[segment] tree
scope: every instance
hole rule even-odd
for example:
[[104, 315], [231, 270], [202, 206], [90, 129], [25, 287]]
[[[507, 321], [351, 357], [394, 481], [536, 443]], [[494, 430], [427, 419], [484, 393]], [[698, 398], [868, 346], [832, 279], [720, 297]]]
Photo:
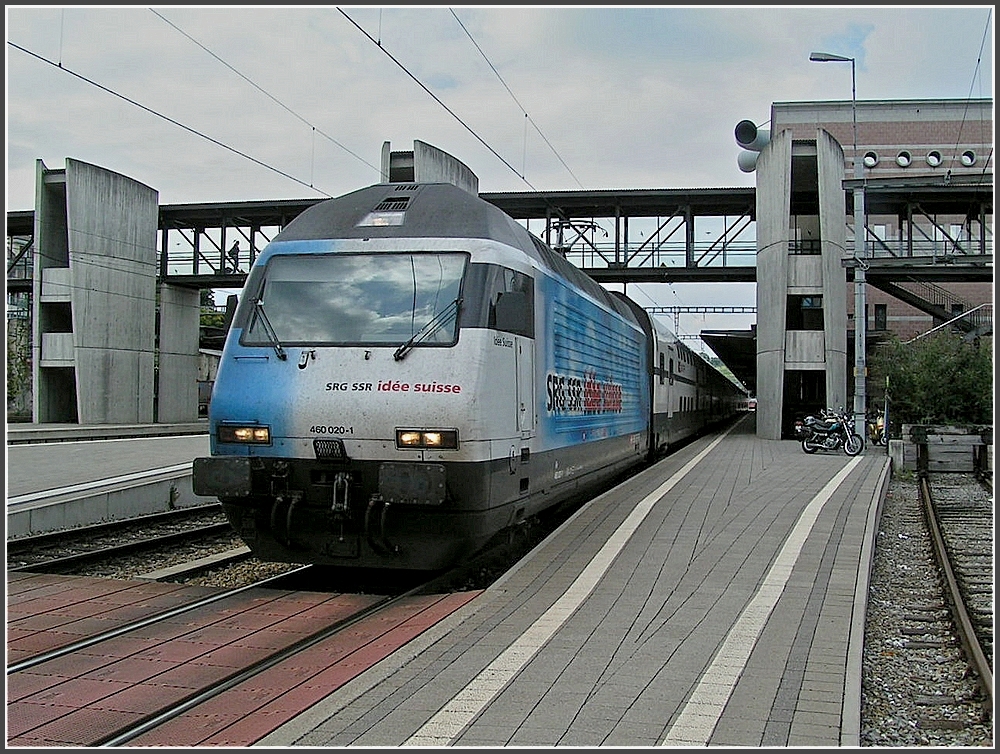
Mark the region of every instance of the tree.
[[730, 380], [730, 381], [744, 389], [746, 388], [736, 377], [725, 363], [721, 359], [716, 356], [705, 355], [704, 357], [709, 364]]
[[224, 328], [226, 313], [218, 310], [214, 298], [214, 293], [212, 289], [202, 289], [200, 295], [200, 304], [201, 308], [200, 321], [201, 328], [212, 328], [219, 329]]
[[894, 336], [877, 347], [869, 361], [870, 398], [873, 404], [884, 399], [887, 377], [890, 410], [894, 424], [992, 424], [993, 410], [993, 374], [992, 339], [976, 339], [967, 343], [960, 334], [943, 330], [934, 334], [906, 344]]

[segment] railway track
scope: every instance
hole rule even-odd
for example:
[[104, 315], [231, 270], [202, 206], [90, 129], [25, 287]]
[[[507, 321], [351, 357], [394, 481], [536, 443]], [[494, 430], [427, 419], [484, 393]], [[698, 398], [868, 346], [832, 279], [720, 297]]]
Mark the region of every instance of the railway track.
[[385, 615], [394, 607], [404, 605], [415, 596], [422, 593], [426, 587], [422, 585], [400, 595], [373, 598], [373, 602], [344, 617], [337, 620], [294, 643], [215, 682], [206, 685], [194, 694], [161, 709], [137, 724], [128, 727], [94, 743], [98, 745], [108, 747], [120, 746], [132, 741], [162, 725], [177, 719], [186, 712], [202, 705], [226, 692], [249, 682], [257, 676], [287, 660], [291, 660], [323, 642], [336, 643], [344, 638], [353, 627], [370, 617]]
[[91, 539], [98, 540], [103, 537], [115, 538], [123, 531], [134, 529], [179, 526], [183, 527], [190, 521], [204, 520], [225, 521], [225, 516], [218, 502], [201, 505], [181, 508], [124, 519], [106, 521], [22, 536], [11, 537], [7, 541], [7, 551], [8, 557], [37, 551], [41, 549], [58, 547], [79, 540]]
[[116, 561], [123, 557], [211, 541], [232, 545], [236, 539], [218, 504], [165, 512], [127, 520], [104, 523], [15, 539], [7, 542], [7, 571], [14, 572], [55, 573], [71, 574], [78, 572], [81, 567]]
[[[249, 719], [263, 702], [261, 692], [246, 693], [245, 688], [266, 689], [267, 699], [276, 699], [307, 682], [307, 692], [318, 694], [330, 683], [342, 683], [467, 601], [475, 593], [425, 594], [428, 584], [420, 584], [402, 593], [358, 594], [307, 592], [295, 588], [295, 580], [307, 574], [308, 568], [235, 590], [223, 591], [164, 610], [147, 610], [145, 615], [117, 627], [8, 665], [8, 746], [117, 746], [133, 740], [140, 744], [175, 743], [182, 745], [203, 744], [201, 727], [177, 721], [187, 713], [216, 703], [238, 720]], [[224, 734], [244, 745], [252, 743], [254, 737], [232, 732]], [[317, 679], [325, 668], [332, 668], [328, 679]], [[314, 659], [303, 658], [312, 650]]]
[[[971, 527], [952, 516], [938, 517], [937, 506], [929, 506], [924, 500], [954, 496], [972, 500], [985, 496], [985, 515], [974, 514], [992, 527], [991, 496], [971, 474], [935, 473], [928, 480], [909, 472], [895, 473], [881, 510], [869, 588], [862, 674], [861, 745], [883, 747], [950, 746], [993, 746], [992, 701], [972, 663], [970, 651], [965, 648], [951, 606], [966, 599], [960, 592], [953, 598], [935, 551], [929, 521], [935, 520], [956, 553], [959, 541], [983, 540], [970, 534], [985, 527]], [[935, 493], [927, 497], [920, 490], [926, 483]], [[992, 686], [992, 674], [988, 675], [985, 686]], [[986, 578], [992, 583], [992, 571], [988, 569]]]
[[148, 626], [163, 622], [197, 609], [234, 598], [251, 589], [278, 586], [285, 575], [277, 576], [238, 588], [223, 591], [201, 599], [196, 599], [161, 611], [151, 612], [139, 618], [117, 626], [112, 629], [96, 633], [79, 640], [62, 645], [7, 665], [7, 675], [23, 672], [43, 664], [72, 654], [93, 646], [139, 630]]
[[[982, 727], [983, 718], [988, 719], [992, 709], [992, 697], [967, 694], [941, 675], [941, 668], [951, 667], [944, 662], [946, 656], [959, 651], [948, 609], [950, 602], [943, 592], [915, 591], [905, 596], [888, 583], [889, 588], [887, 600], [903, 608], [905, 624], [893, 639], [895, 649], [900, 655], [927, 656], [919, 672], [923, 674], [925, 666], [930, 670], [919, 686], [905, 691], [922, 709], [922, 716], [909, 718], [915, 726], [929, 732], [930, 740], [920, 742], [950, 745], [949, 736], [955, 735], [958, 728]], [[142, 730], [122, 728], [113, 735], [130, 736], [127, 740], [138, 745], [214, 745], [218, 744], [243, 746], [253, 742], [253, 736], [221, 738], [205, 743], [206, 739], [186, 743], [155, 738], [163, 731], [175, 730], [185, 716], [195, 714], [194, 707], [177, 704], [174, 713], [181, 718], [166, 716], [151, 727], [152, 716], [167, 715], [168, 707], [164, 705], [158, 713], [150, 712], [139, 725], [146, 726]], [[980, 488], [984, 492], [986, 516], [966, 510], [966, 516], [941, 516], [942, 541], [955, 540], [954, 530], [959, 532], [961, 541], [971, 529], [967, 516], [984, 518], [988, 525], [984, 531], [986, 538], [985, 542], [980, 538], [980, 551], [971, 553], [982, 560], [982, 547], [988, 550], [987, 562], [991, 561], [992, 543], [991, 493]], [[951, 508], [966, 509], [969, 497], [969, 480], [955, 474], [935, 474], [929, 480], [934, 490], [934, 509], [949, 508], [948, 500], [954, 495], [958, 500]], [[502, 558], [496, 566], [482, 563], [469, 567], [460, 575], [452, 574], [432, 587], [444, 592], [453, 589], [474, 589], [491, 581], [490, 570], [502, 571], [505, 566]], [[217, 692], [208, 693], [198, 705], [220, 705], [227, 696], [226, 692], [254, 683], [251, 674], [227, 687], [222, 680]], [[913, 574], [922, 574], [922, 582], [932, 582], [918, 556], [909, 555], [903, 561]], [[966, 565], [955, 565], [954, 570], [962, 576], [956, 582], [966, 581], [984, 587], [983, 579], [966, 578], [971, 569]], [[988, 662], [992, 663], [992, 605], [989, 599], [989, 619], [984, 621], [990, 628], [989, 641], [982, 644], [988, 647]], [[272, 665], [261, 659], [257, 674], [272, 672], [284, 663], [277, 658]], [[121, 741], [109, 735], [81, 745], [117, 745]], [[924, 513], [918, 505], [914, 505], [916, 515], [911, 522], [913, 527], [922, 526]], [[992, 573], [987, 567], [985, 586], [992, 596]], [[317, 644], [304, 644], [299, 651], [304, 654], [316, 649]], [[540, 530], [524, 537], [534, 541], [545, 532]], [[897, 533], [892, 538], [906, 539], [911, 533]], [[917, 500], [918, 484], [910, 484]], [[319, 645], [326, 645], [326, 640], [316, 639]], [[55, 746], [75, 743], [58, 741]], [[957, 545], [952, 542], [950, 549], [955, 552]], [[928, 561], [927, 569], [937, 567]], [[307, 585], [295, 589], [310, 589]], [[970, 615], [975, 615], [975, 609], [970, 609]], [[337, 641], [332, 635], [328, 640]], [[957, 738], [954, 743], [962, 745]], [[884, 742], [874, 745], [888, 745]]]
[[[225, 716], [240, 708], [247, 687], [268, 689], [268, 696], [279, 697], [303, 681], [302, 668], [321, 675], [327, 665], [331, 680], [311, 681], [310, 692], [325, 694], [470, 600], [542, 538], [568, 511], [549, 521], [514, 531], [478, 556], [430, 580], [416, 581], [413, 574], [384, 575], [309, 566], [232, 590], [181, 583], [127, 581], [85, 578], [104, 590], [93, 603], [74, 606], [69, 613], [91, 626], [105, 602], [128, 603], [115, 589], [135, 588], [153, 593], [153, 603], [163, 603], [174, 588], [203, 596], [165, 610], [147, 610], [133, 621], [15, 661], [8, 666], [8, 701], [13, 723], [8, 745], [60, 745], [117, 746], [129, 742], [139, 745], [248, 745], [257, 739], [250, 733], [218, 731], [216, 741], [200, 738], [179, 720], [191, 715], [203, 721], [207, 709], [223, 708]], [[125, 723], [118, 721], [122, 708], [136, 706], [111, 698], [81, 704], [73, 684], [115, 684], [135, 674], [134, 664], [187, 655], [203, 644], [212, 646], [190, 662], [139, 682], [135, 696], [156, 698]], [[51, 697], [68, 706], [64, 715], [41, 724], [19, 725], [23, 709], [37, 713], [40, 701]], [[20, 579], [49, 579], [41, 590], [61, 584], [51, 576], [25, 573]], [[253, 719], [253, 708], [240, 710], [238, 718]], [[295, 605], [304, 598], [314, 603], [305, 611]], [[97, 657], [108, 656], [107, 666], [93, 667]], [[295, 669], [290, 679], [280, 670], [290, 664]], [[50, 689], [42, 679], [61, 679]], [[67, 636], [76, 633], [75, 623], [65, 628]], [[320, 654], [319, 659], [306, 659], [310, 652]], [[339, 659], [349, 669], [335, 668]], [[74, 669], [82, 665], [88, 670], [82, 674]], [[306, 701], [291, 709], [300, 712]]]
[[970, 493], [978, 488], [956, 474], [934, 474], [922, 473], [919, 481], [921, 499], [951, 613], [965, 656], [976, 675], [983, 698], [983, 710], [987, 718], [992, 714], [994, 698], [992, 665], [993, 659], [993, 620], [994, 616], [993, 543], [994, 539], [992, 495], [982, 486], [978, 495]]

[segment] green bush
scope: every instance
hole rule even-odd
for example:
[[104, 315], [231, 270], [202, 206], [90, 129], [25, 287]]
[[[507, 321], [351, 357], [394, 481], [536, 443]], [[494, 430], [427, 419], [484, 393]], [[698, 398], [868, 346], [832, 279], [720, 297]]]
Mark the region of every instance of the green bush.
[[903, 424], [993, 424], [993, 376], [992, 337], [965, 342], [960, 334], [943, 330], [907, 344], [894, 336], [874, 349], [869, 360], [868, 394], [871, 406], [881, 406], [887, 388], [891, 419], [896, 428]]

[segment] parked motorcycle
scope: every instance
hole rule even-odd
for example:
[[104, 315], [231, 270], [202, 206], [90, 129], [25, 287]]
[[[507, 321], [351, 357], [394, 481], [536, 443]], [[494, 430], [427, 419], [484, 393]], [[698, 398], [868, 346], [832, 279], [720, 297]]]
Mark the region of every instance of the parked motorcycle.
[[884, 414], [880, 411], [870, 414], [866, 418], [866, 423], [868, 430], [868, 438], [872, 445], [877, 445], [884, 446], [888, 443], [885, 428]]
[[[820, 410], [817, 415], [798, 416], [795, 420], [793, 426], [793, 438], [801, 442], [804, 439], [812, 436], [812, 431], [811, 426], [817, 421], [829, 421], [836, 417], [836, 413], [832, 409], [826, 408]], [[806, 419], [810, 419], [810, 425], [806, 426]]]
[[805, 422], [805, 417], [800, 418], [796, 418], [793, 425], [793, 438], [800, 441], [811, 435], [811, 430], [806, 427]]
[[828, 409], [819, 417], [807, 416], [803, 421], [801, 445], [804, 452], [811, 454], [821, 450], [835, 450], [842, 448], [847, 455], [854, 456], [860, 454], [864, 446], [864, 439], [853, 430], [850, 418], [843, 410], [835, 412]]

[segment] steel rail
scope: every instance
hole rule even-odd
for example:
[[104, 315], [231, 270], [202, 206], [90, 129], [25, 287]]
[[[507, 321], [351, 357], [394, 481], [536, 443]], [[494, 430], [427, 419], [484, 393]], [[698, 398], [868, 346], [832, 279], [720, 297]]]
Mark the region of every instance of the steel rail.
[[309, 570], [313, 566], [305, 566], [235, 589], [226, 591], [150, 616], [54, 649], [7, 666], [7, 676], [23, 671], [49, 661], [128, 633], [135, 630], [176, 616], [197, 608], [205, 606], [236, 595], [248, 590], [267, 586], [277, 580]]
[[100, 536], [120, 529], [144, 525], [154, 525], [216, 513], [221, 515], [223, 509], [219, 502], [190, 506], [146, 514], [130, 518], [84, 525], [69, 529], [64, 529], [18, 537], [7, 541], [7, 556], [56, 542], [83, 536]]
[[93, 550], [73, 554], [21, 566], [7, 567], [9, 572], [26, 572], [47, 573], [106, 559], [113, 556], [128, 554], [156, 547], [176, 544], [212, 535], [234, 532], [229, 522], [221, 522], [179, 532], [175, 532]]
[[117, 747], [181, 715], [187, 711], [215, 697], [293, 656], [339, 633], [383, 609], [399, 602], [406, 598], [420, 594], [427, 589], [428, 584], [421, 584], [397, 596], [387, 596], [347, 618], [340, 620], [265, 658], [190, 696], [181, 702], [160, 710], [136, 724], [122, 729], [92, 744], [101, 747]]
[[975, 632], [949, 558], [935, 511], [927, 472], [921, 472], [919, 478], [920, 495], [926, 520], [939, 566], [945, 579], [948, 598], [951, 604], [952, 612], [966, 656], [978, 675], [979, 684], [984, 694], [984, 711], [987, 717], [991, 716], [994, 706], [993, 674], [991, 666], [985, 655]]

